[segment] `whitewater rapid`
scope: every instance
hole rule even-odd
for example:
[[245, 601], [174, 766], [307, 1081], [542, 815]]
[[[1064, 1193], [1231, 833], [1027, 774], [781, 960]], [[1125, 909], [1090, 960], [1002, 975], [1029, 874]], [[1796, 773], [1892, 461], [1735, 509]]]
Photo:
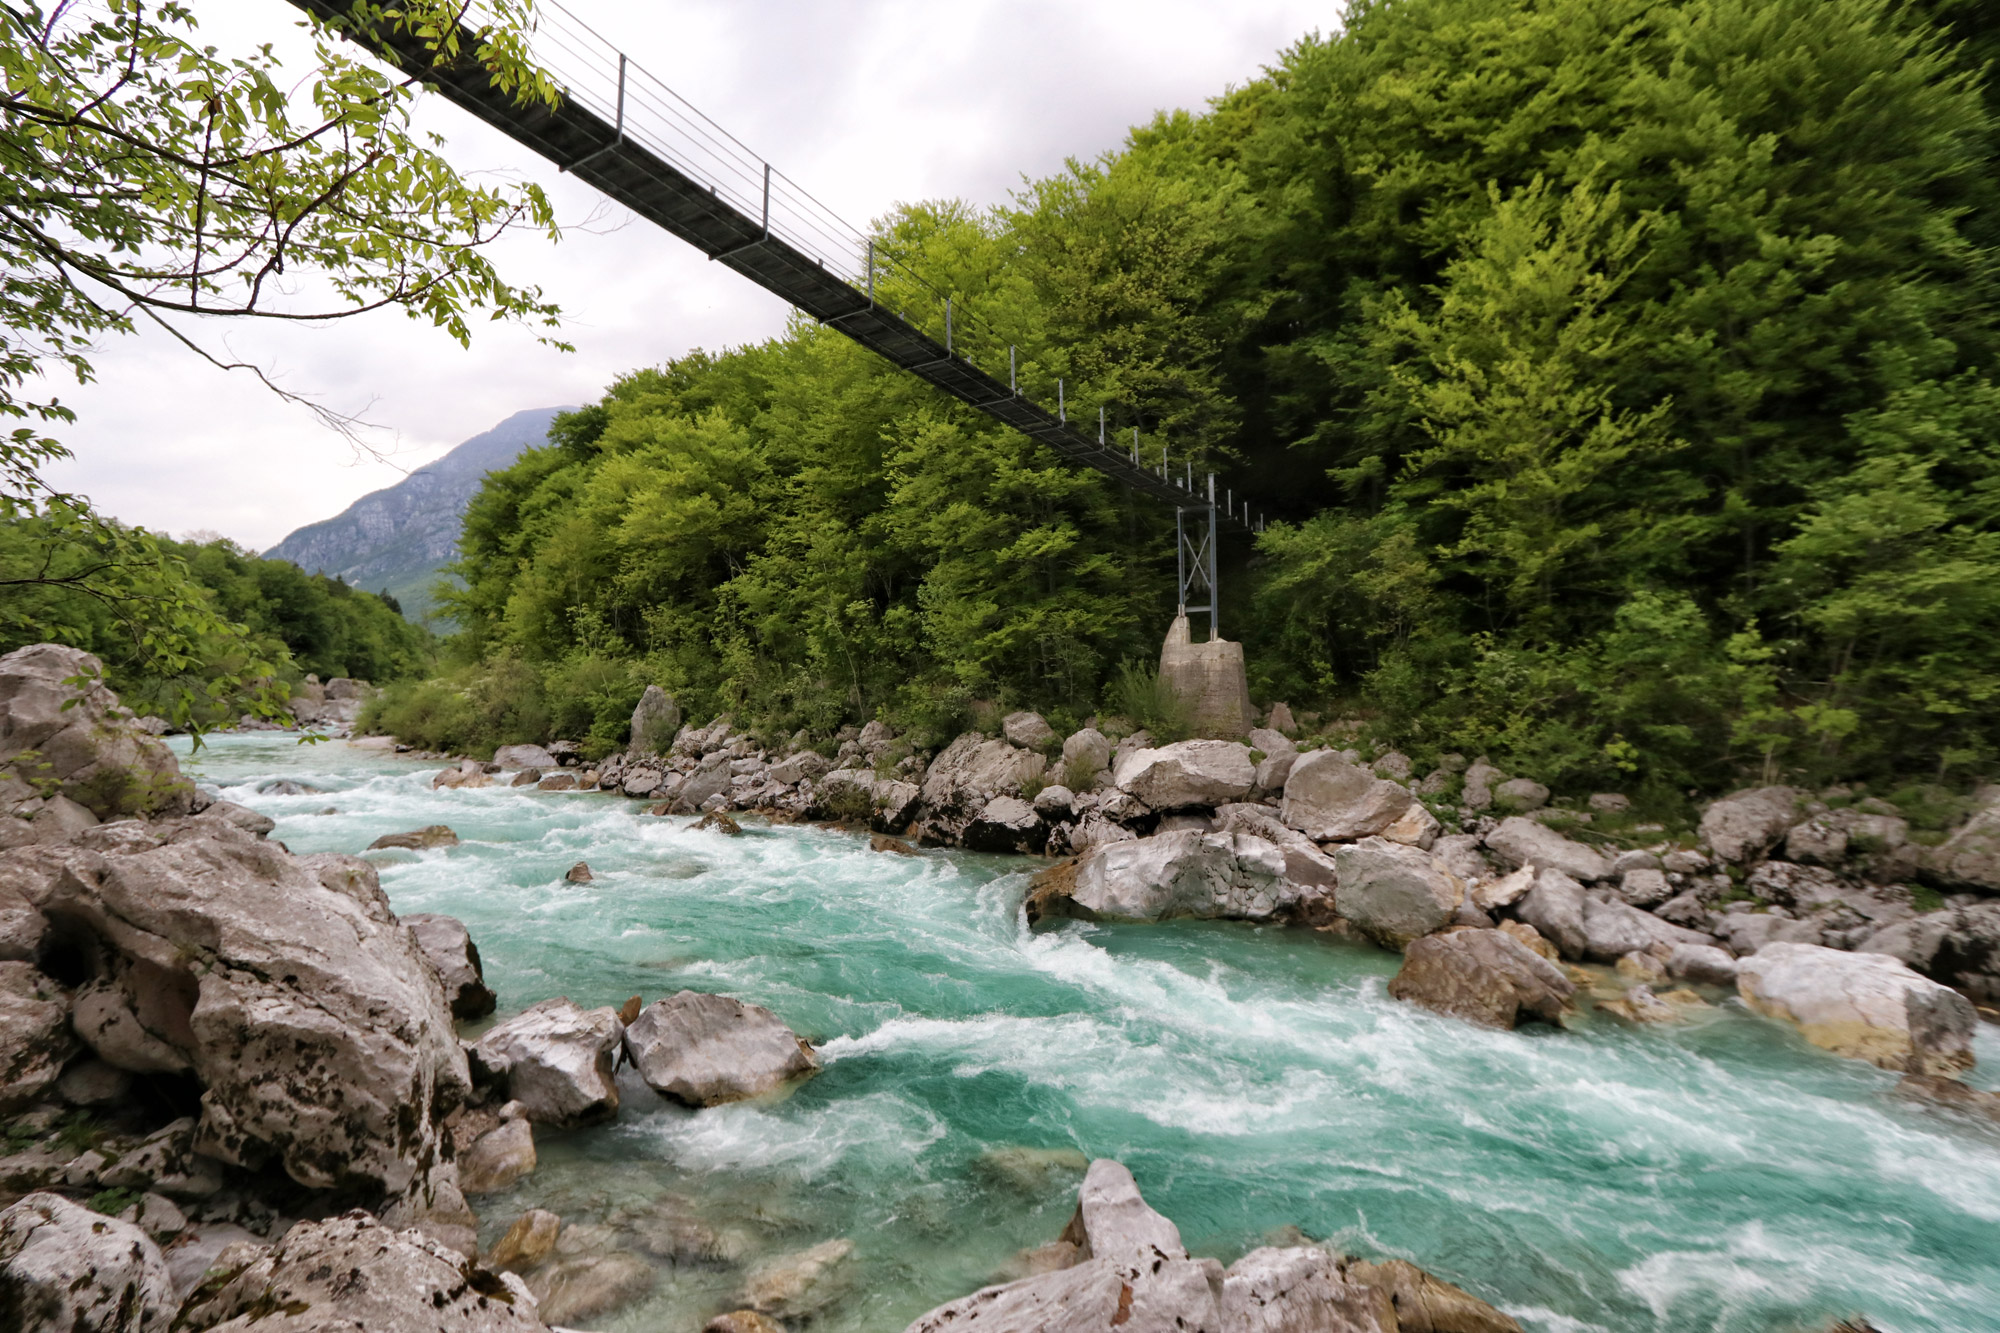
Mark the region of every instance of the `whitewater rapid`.
[[[1400, 1005], [1385, 995], [1394, 956], [1307, 933], [1212, 922], [1029, 931], [1019, 905], [1033, 861], [950, 852], [895, 857], [843, 832], [747, 823], [740, 839], [695, 830], [615, 796], [496, 788], [432, 792], [430, 765], [272, 734], [218, 737], [183, 763], [230, 799], [270, 814], [293, 852], [360, 851], [379, 834], [443, 822], [464, 840], [449, 850], [371, 853], [396, 910], [451, 913], [469, 926], [504, 1014], [556, 994], [592, 1007], [694, 987], [767, 1005], [820, 1048], [825, 1070], [782, 1101], [686, 1112], [627, 1077], [619, 1123], [569, 1134], [538, 1133], [541, 1168], [512, 1192], [478, 1201], [487, 1244], [527, 1206], [587, 1223], [671, 1196], [729, 1241], [738, 1263], [665, 1266], [650, 1298], [590, 1324], [609, 1333], [697, 1328], [741, 1289], [744, 1265], [841, 1237], [854, 1243], [840, 1295], [815, 1328], [892, 1331], [934, 1304], [1005, 1276], [1016, 1251], [1055, 1238], [1074, 1203], [1074, 1173], [1005, 1170], [1006, 1148], [1060, 1149], [1123, 1160], [1194, 1251], [1224, 1260], [1296, 1230], [1359, 1254], [1408, 1257], [1548, 1333], [1768, 1333], [1863, 1313], [1889, 1333], [1992, 1333], [2000, 1323], [2000, 1134], [1891, 1097], [1896, 1076], [1818, 1051], [1725, 998], [1693, 1024], [1636, 1031], [1599, 1016], [1574, 1031], [1487, 1032]], [[2000, 1082], [2000, 1033], [1981, 1027], [1975, 1084]], [[287, 797], [258, 791], [279, 777], [323, 790]], [[561, 878], [580, 859], [595, 877], [580, 887]]]

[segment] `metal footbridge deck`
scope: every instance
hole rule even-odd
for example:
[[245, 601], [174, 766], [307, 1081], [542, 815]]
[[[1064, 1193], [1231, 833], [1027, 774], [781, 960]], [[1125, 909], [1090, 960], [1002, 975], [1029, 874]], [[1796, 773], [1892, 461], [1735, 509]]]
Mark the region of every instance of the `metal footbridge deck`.
[[[470, 52], [450, 64], [437, 64], [421, 38], [374, 29], [363, 34], [369, 47], [417, 75], [452, 102], [639, 215], [908, 372], [1043, 444], [1068, 461], [1091, 467], [1141, 494], [1242, 527], [1262, 524], [1227, 490], [1218, 496], [1213, 475], [1196, 476], [1189, 460], [1144, 460], [1107, 440], [1101, 413], [1094, 436], [1069, 424], [1060, 386], [1054, 412], [1019, 392], [1010, 368], [1007, 381], [979, 367], [956, 343], [969, 318], [940, 293], [943, 341], [876, 299], [876, 277], [888, 263], [873, 238], [854, 229], [551, 0], [539, 0], [528, 40], [529, 56], [561, 90], [557, 104], [522, 100], [496, 84]], [[289, 0], [322, 20], [354, 31], [347, 0]], [[483, 26], [477, 0], [460, 17], [468, 37]], [[1203, 572], [1213, 577], [1213, 536]], [[902, 267], [900, 279], [923, 281]]]

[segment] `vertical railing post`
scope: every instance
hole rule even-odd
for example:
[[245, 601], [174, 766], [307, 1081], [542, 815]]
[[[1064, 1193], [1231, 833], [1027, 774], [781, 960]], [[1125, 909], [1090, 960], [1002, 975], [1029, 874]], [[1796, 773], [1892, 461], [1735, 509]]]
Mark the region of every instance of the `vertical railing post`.
[[616, 129], [619, 139], [623, 138], [623, 123], [625, 115], [626, 93], [627, 56], [620, 52], [619, 59], [616, 110]]
[[1219, 590], [1218, 531], [1216, 517], [1215, 476], [1211, 471], [1207, 476], [1208, 567], [1210, 635], [1211, 643], [1219, 639]]
[[1059, 423], [1066, 424], [1066, 406], [1064, 382], [1060, 377], [1058, 381], [1059, 415]]
[[1184, 509], [1177, 505], [1176, 514], [1177, 590], [1178, 616], [1186, 616], [1186, 590], [1187, 586], [1186, 563], [1186, 548], [1184, 526]]
[[867, 290], [870, 309], [875, 306], [875, 239], [870, 238], [867, 245]]
[[771, 178], [772, 168], [767, 162], [764, 166], [763, 181], [763, 233], [764, 239], [768, 240], [770, 236], [770, 212]]
[[1010, 394], [1018, 396], [1017, 377], [1016, 348], [1013, 344], [1009, 347]]
[[953, 305], [952, 298], [946, 297], [946, 349], [948, 357], [952, 353], [953, 341]]

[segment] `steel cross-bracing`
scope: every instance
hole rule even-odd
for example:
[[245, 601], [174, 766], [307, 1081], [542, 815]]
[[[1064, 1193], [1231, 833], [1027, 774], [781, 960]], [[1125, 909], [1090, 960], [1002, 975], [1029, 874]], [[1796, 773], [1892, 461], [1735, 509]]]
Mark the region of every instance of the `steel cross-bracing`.
[[[1096, 438], [1070, 426], [1060, 384], [1054, 413], [953, 350], [951, 303], [945, 303], [945, 342], [940, 342], [875, 299], [876, 246], [550, 0], [538, 2], [528, 55], [562, 90], [557, 105], [521, 100], [495, 84], [470, 51], [453, 64], [436, 64], [420, 38], [350, 21], [348, 0], [290, 0], [296, 7], [347, 30], [372, 50], [394, 60], [457, 105], [616, 201], [894, 364], [1077, 462], [1151, 497], [1256, 531], [1263, 521], [1233, 498], [1217, 513], [1212, 473], [1205, 504], [1189, 459], [1153, 466], [1107, 441], [1101, 414]], [[469, 37], [480, 29], [479, 4], [473, 0], [460, 19]]]

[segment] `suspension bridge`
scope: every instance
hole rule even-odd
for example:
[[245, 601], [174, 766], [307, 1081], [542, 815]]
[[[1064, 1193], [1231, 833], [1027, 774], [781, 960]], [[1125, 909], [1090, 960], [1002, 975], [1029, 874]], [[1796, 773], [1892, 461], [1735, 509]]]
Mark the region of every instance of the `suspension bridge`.
[[[350, 16], [350, 0], [290, 0], [297, 8], [341, 29], [435, 88], [442, 96], [625, 207], [890, 362], [1040, 443], [1071, 462], [1094, 469], [1136, 492], [1176, 507], [1181, 606], [1184, 614], [1207, 612], [1211, 639], [1217, 638], [1217, 539], [1224, 526], [1259, 531], [1264, 520], [1207, 472], [1196, 474], [1192, 458], [1142, 457], [1136, 426], [1129, 451], [1111, 437], [1100, 407], [1094, 434], [1072, 423], [1061, 381], [1054, 410], [1021, 390], [1012, 346], [1004, 379], [978, 364], [963, 335], [974, 316], [745, 146], [553, 0], [538, 0], [527, 55], [560, 90], [557, 102], [520, 101], [473, 58], [474, 40], [456, 62], [438, 63], [420, 36], [367, 27]], [[878, 297], [878, 278], [893, 271], [898, 291], [923, 290], [936, 298], [923, 322]], [[472, 38], [493, 20], [475, 0], [460, 13], [460, 27]], [[1207, 606], [1188, 606], [1190, 593], [1207, 594]]]

